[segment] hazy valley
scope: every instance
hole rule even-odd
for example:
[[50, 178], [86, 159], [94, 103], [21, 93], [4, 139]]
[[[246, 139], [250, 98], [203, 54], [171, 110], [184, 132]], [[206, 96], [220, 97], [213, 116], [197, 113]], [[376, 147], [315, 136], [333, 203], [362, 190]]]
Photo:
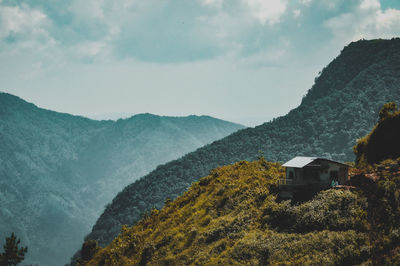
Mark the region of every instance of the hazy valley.
[[7, 236], [14, 231], [29, 248], [26, 262], [44, 265], [61, 265], [67, 262], [75, 250], [79, 248], [83, 237], [90, 231], [91, 227], [108, 202], [124, 187], [162, 163], [178, 158], [184, 154], [242, 128], [242, 126], [205, 116], [173, 117], [162, 117], [149, 114], [136, 115], [130, 118], [116, 121], [96, 121], [81, 117], [45, 110], [12, 95], [0, 93], [0, 238]]

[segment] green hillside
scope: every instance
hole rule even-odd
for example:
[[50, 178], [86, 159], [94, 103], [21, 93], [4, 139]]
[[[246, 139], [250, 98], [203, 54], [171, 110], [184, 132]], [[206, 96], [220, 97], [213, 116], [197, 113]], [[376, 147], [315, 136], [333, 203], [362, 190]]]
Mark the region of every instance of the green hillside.
[[384, 106], [380, 112], [380, 121], [368, 135], [359, 140], [354, 148], [356, 155], [356, 163], [361, 166], [364, 166], [380, 162], [385, 159], [394, 159], [400, 157], [400, 110], [397, 110], [396, 103], [392, 102], [384, 105]]
[[0, 93], [0, 240], [14, 232], [20, 237], [22, 242], [29, 247], [26, 262], [44, 265], [62, 265], [68, 262], [71, 255], [79, 247], [83, 237], [87, 234], [104, 207], [122, 188], [153, 169], [159, 164], [178, 158], [184, 154], [242, 128], [241, 126], [205, 116], [173, 117], [161, 117], [149, 114], [136, 115], [128, 119], [113, 121], [96, 121], [81, 117], [64, 114], [42, 109], [10, 94]]
[[167, 198], [176, 198], [186, 191], [190, 185], [201, 177], [208, 175], [211, 169], [243, 160], [254, 161], [261, 153], [269, 161], [278, 161], [283, 162], [299, 155], [324, 157], [344, 161], [354, 161], [354, 155], [352, 149], [357, 139], [366, 135], [377, 121], [379, 111], [383, 104], [390, 101], [400, 102], [400, 38], [389, 40], [364, 40], [352, 43], [345, 47], [337, 58], [328, 65], [315, 80], [315, 83], [304, 98], [299, 106], [285, 115], [257, 127], [241, 130], [223, 139], [201, 148], [179, 159], [160, 166], [150, 173], [127, 187], [116, 196], [97, 221], [92, 231], [86, 238], [98, 240], [101, 246], [109, 244], [117, 235], [123, 224], [132, 225], [139, 220], [142, 214], [154, 207], [161, 209]]
[[[353, 191], [332, 189], [320, 192], [310, 201], [291, 206], [289, 202], [275, 203], [276, 196], [269, 190], [278, 178], [283, 176], [283, 171], [279, 164], [273, 164], [260, 159], [252, 163], [245, 161], [213, 170], [210, 175], [193, 184], [186, 193], [172, 202], [168, 202], [161, 211], [154, 210], [131, 228], [123, 227], [120, 235], [104, 249], [91, 249], [98, 252], [94, 255], [86, 257], [90, 262], [81, 261], [86, 265], [262, 265], [270, 264], [301, 265], [353, 265], [365, 263], [388, 264], [392, 265], [400, 263], [399, 223], [400, 215], [399, 207], [400, 177], [400, 161], [385, 162], [380, 167], [392, 166], [393, 172], [381, 172], [376, 169], [371, 172], [379, 176], [379, 182], [363, 186], [359, 185], [359, 190]], [[358, 173], [357, 178], [368, 181], [366, 172]]]
[[[78, 264], [85, 265], [396, 265], [400, 264], [400, 158], [379, 161], [374, 165], [352, 169], [349, 182], [355, 189], [330, 189], [319, 192], [311, 200], [296, 204], [289, 201], [277, 202], [277, 180], [284, 177], [284, 168], [278, 163], [269, 163], [262, 159], [252, 162], [243, 161], [212, 170], [209, 175], [192, 184], [189, 190], [172, 202], [167, 201], [161, 211], [153, 210], [132, 227], [123, 226], [119, 235], [105, 248], [98, 248], [93, 240], [86, 242], [83, 250], [85, 255]], [[400, 125], [400, 120], [387, 124], [388, 119], [394, 119], [397, 114], [380, 122], [372, 132], [371, 137], [380, 128], [384, 127], [388, 133]], [[376, 135], [375, 141], [397, 141], [398, 135]]]

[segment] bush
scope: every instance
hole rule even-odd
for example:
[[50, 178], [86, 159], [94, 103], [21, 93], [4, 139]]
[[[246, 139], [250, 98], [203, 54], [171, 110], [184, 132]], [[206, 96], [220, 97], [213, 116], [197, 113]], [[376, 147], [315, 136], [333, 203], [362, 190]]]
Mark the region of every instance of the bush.
[[292, 206], [288, 201], [271, 204], [264, 209], [263, 216], [263, 224], [269, 224], [278, 231], [297, 232], [308, 232], [316, 230], [330, 230], [343, 231], [353, 229], [353, 230], [364, 231], [368, 228], [366, 207], [367, 209], [367, 200], [358, 194], [349, 191], [337, 190], [328, 190], [318, 193], [312, 200], [299, 205]]

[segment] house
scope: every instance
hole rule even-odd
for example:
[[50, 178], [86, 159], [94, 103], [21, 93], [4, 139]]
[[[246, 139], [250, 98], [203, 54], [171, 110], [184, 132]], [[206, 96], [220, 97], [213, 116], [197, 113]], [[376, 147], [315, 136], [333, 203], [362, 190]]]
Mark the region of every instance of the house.
[[279, 185], [285, 185], [304, 186], [302, 185], [324, 188], [330, 188], [333, 179], [335, 184], [344, 185], [348, 179], [348, 171], [350, 166], [343, 163], [338, 162], [322, 158], [314, 157], [308, 157], [298, 156], [283, 164], [286, 169], [286, 179], [280, 181]]

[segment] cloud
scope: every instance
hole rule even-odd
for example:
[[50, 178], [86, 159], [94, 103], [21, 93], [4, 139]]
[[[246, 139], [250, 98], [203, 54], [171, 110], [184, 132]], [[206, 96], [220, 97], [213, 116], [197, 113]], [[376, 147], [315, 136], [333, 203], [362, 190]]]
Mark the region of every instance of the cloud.
[[381, 38], [392, 38], [400, 35], [400, 10], [390, 9], [382, 10], [379, 1], [375, 0], [362, 0], [359, 5], [350, 12], [345, 13], [327, 20], [324, 25], [331, 30], [334, 36], [334, 42], [346, 43], [364, 38], [366, 39]]
[[388, 9], [383, 12], [382, 11], [378, 11], [376, 15], [376, 20], [375, 28], [376, 32], [375, 34], [377, 35], [383, 31], [387, 37], [389, 35], [393, 36], [395, 34], [400, 35], [400, 10], [392, 9]]
[[258, 19], [260, 23], [265, 24], [267, 23], [271, 25], [275, 24], [280, 22], [282, 16], [285, 12], [287, 7], [287, 0], [271, 0], [267, 1], [261, 0], [243, 0], [249, 7], [254, 17]]
[[279, 48], [281, 38], [298, 45], [285, 53], [301, 57], [307, 50], [311, 51], [325, 42], [332, 36], [341, 45], [361, 36], [388, 36], [397, 33], [396, 27], [398, 10], [394, 9], [382, 10], [378, 0], [360, 0], [354, 1], [340, 0], [324, 1], [300, 0], [296, 1], [280, 0], [233, 0], [229, 1], [219, 0], [198, 0], [194, 1], [176, 0], [149, 0], [145, 1], [131, 0], [123, 0], [107, 1], [103, 0], [69, 1], [21, 0], [20, 2], [4, 1], [0, 2], [0, 38], [18, 43], [24, 41], [26, 45], [30, 42], [52, 42], [56, 44], [60, 54], [65, 53], [64, 57], [90, 64], [99, 60], [122, 60], [131, 58], [141, 61], [165, 64], [190, 62], [215, 58], [235, 56], [238, 60], [260, 56], [269, 62], [269, 51]]
[[22, 35], [29, 36], [41, 34], [45, 33], [44, 27], [48, 22], [46, 15], [39, 10], [31, 9], [25, 5], [20, 6], [2, 6], [0, 9], [0, 38], [6, 38], [12, 35]]
[[362, 0], [360, 5], [360, 9], [364, 10], [373, 9], [380, 9], [381, 6], [379, 1], [377, 0]]

